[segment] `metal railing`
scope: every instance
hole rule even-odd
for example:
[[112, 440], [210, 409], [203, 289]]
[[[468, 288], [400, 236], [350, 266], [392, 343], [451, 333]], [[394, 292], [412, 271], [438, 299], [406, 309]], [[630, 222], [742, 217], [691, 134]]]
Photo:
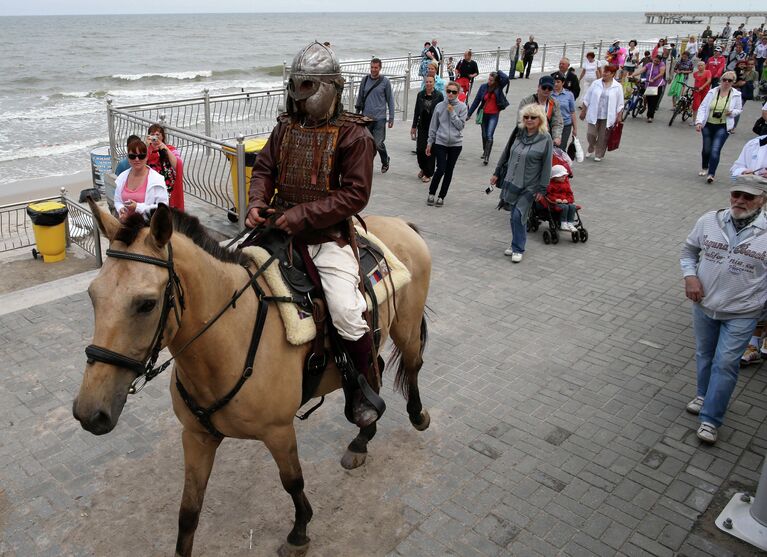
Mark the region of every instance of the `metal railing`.
[[93, 214], [67, 197], [66, 190], [62, 188], [61, 195], [48, 197], [4, 205], [0, 206], [0, 253], [30, 247], [36, 245], [31, 220], [27, 213], [26, 209], [29, 204], [47, 201], [59, 201], [68, 207], [68, 216], [65, 222], [67, 247], [73, 243], [87, 253], [95, 257], [100, 267], [102, 263], [102, 256], [99, 230]]

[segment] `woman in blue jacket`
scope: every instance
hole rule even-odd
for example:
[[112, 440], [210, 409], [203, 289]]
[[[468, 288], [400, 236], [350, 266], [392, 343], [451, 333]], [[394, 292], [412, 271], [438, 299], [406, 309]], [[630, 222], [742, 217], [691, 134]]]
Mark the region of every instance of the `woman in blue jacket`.
[[487, 83], [480, 86], [479, 90], [468, 112], [468, 119], [478, 108], [483, 111], [481, 119], [481, 130], [483, 150], [482, 158], [483, 164], [487, 165], [492, 148], [494, 133], [498, 123], [500, 112], [507, 107], [509, 103], [503, 91], [504, 85], [499, 77], [499, 72], [490, 72]]

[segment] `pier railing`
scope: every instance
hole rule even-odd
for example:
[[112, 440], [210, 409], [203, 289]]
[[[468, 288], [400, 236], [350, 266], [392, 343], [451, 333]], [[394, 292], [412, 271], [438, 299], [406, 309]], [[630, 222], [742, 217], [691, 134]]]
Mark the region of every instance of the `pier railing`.
[[0, 205], [0, 252], [4, 252], [31, 247], [36, 244], [31, 221], [26, 209], [29, 204], [45, 201], [58, 201], [66, 205], [68, 209], [68, 216], [65, 222], [67, 246], [74, 244], [87, 253], [95, 257], [99, 266], [102, 264], [102, 256], [100, 234], [93, 214], [85, 208], [68, 198], [66, 191], [63, 187], [60, 195], [4, 205]]

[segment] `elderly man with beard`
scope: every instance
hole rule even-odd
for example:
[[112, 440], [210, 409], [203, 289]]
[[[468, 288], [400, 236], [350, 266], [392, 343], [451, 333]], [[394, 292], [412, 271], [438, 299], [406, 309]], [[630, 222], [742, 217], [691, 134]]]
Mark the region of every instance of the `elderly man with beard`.
[[698, 438], [709, 445], [715, 443], [729, 402], [737, 382], [741, 356], [746, 348], [767, 300], [767, 219], [763, 210], [767, 197], [767, 180], [760, 176], [749, 174], [738, 176], [730, 189], [730, 208], [707, 212], [697, 222], [682, 249], [680, 261], [685, 283], [685, 294], [693, 303], [692, 316], [696, 345], [697, 394], [686, 406], [687, 411], [699, 416]]
[[517, 126], [521, 125], [520, 117], [522, 108], [529, 104], [537, 104], [542, 107], [547, 118], [549, 130], [554, 146], [560, 146], [564, 124], [559, 103], [552, 95], [555, 83], [553, 77], [549, 76], [542, 76], [539, 80], [538, 87], [536, 93], [523, 98], [519, 104], [519, 109], [517, 119]]

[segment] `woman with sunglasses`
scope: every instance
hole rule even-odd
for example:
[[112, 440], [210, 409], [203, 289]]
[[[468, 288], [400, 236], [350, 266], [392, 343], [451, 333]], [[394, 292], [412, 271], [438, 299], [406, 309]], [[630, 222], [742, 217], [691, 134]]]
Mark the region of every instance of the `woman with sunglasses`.
[[119, 175], [116, 180], [114, 203], [119, 220], [125, 223], [132, 214], [139, 214], [148, 220], [151, 211], [155, 209], [159, 203], [168, 204], [169, 199], [164, 177], [160, 174], [147, 166], [147, 145], [140, 139], [136, 138], [128, 144], [128, 157], [130, 168]]
[[[454, 168], [462, 149], [463, 130], [465, 123], [467, 112], [466, 104], [458, 100], [460, 88], [456, 82], [450, 80], [446, 87], [446, 100], [439, 103], [434, 110], [430, 125], [425, 156], [430, 157], [434, 151], [436, 162], [436, 170], [433, 174], [427, 199], [427, 205], [432, 206], [442, 207], [451, 182]], [[442, 184], [437, 196], [437, 189], [440, 185], [441, 180]]]
[[731, 131], [735, 126], [735, 119], [742, 111], [741, 93], [733, 87], [736, 76], [734, 71], [727, 71], [722, 75], [719, 86], [710, 89], [700, 106], [696, 115], [696, 131], [702, 134], [703, 141], [702, 150], [702, 168], [698, 176], [706, 176], [707, 183], [714, 182], [717, 168], [720, 160], [721, 151]]
[[503, 152], [490, 181], [493, 186], [501, 181], [501, 204], [511, 212], [510, 219], [512, 235], [511, 246], [504, 251], [505, 256], [510, 256], [513, 263], [521, 262], [525, 250], [527, 234], [526, 225], [529, 211], [535, 199], [539, 199], [546, 191], [550, 180], [552, 166], [553, 142], [548, 130], [548, 122], [543, 107], [536, 103], [524, 105], [520, 110], [519, 118], [520, 124], [513, 132]]

